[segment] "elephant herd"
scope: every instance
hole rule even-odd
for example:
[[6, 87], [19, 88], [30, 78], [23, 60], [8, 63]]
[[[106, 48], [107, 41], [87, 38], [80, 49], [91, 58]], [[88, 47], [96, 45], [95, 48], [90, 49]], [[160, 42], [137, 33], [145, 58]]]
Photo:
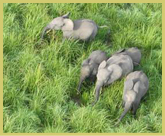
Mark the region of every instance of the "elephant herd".
[[149, 87], [149, 82], [147, 77], [145, 73], [141, 71], [134, 71], [133, 73], [134, 66], [138, 65], [140, 63], [141, 57], [141, 53], [139, 49], [135, 47], [131, 47], [133, 48], [124, 49], [120, 51], [117, 52], [110, 57], [108, 58], [106, 54], [106, 52], [100, 50], [94, 51], [90, 54], [88, 58], [82, 62], [81, 70], [80, 79], [78, 87], [78, 93], [80, 93], [81, 86], [83, 81], [87, 78], [91, 79], [93, 82], [96, 78], [95, 96], [95, 100], [93, 103], [94, 106], [96, 104], [99, 98], [101, 88], [105, 86], [107, 86], [113, 83], [117, 80], [123, 78], [121, 77], [127, 76], [124, 85], [123, 97], [123, 101], [124, 111], [119, 120], [120, 121], [125, 115], [128, 111], [130, 109], [132, 109], [135, 116], [136, 112], [141, 100], [146, 93]]
[[[104, 86], [107, 86], [122, 78], [126, 76], [125, 83], [124, 81], [123, 98], [123, 104], [124, 110], [122, 114], [119, 119], [119, 123], [129, 110], [132, 110], [134, 116], [136, 113], [137, 109], [139, 106], [141, 100], [145, 95], [146, 94], [149, 87], [149, 81], [146, 75], [143, 71], [133, 71], [135, 66], [139, 65], [140, 64], [141, 56], [141, 51], [136, 47], [130, 47], [132, 48], [124, 49], [120, 50], [108, 57], [106, 52], [99, 50], [94, 51], [90, 54], [88, 58], [83, 61], [81, 67], [80, 79], [77, 91], [79, 95], [81, 91], [81, 86], [82, 84], [87, 78], [94, 82], [96, 79], [95, 94], [95, 99], [92, 105], [95, 105], [99, 99], [100, 91]], [[52, 20], [43, 30], [41, 35], [41, 39], [43, 39], [45, 34], [48, 30], [62, 30], [64, 39], [73, 39], [85, 41], [89, 41], [94, 39], [96, 35], [99, 28], [108, 27], [106, 26], [99, 26], [93, 21], [89, 19], [81, 19], [72, 21], [69, 17], [69, 13], [67, 13], [67, 14], [60, 17], [58, 17]]]

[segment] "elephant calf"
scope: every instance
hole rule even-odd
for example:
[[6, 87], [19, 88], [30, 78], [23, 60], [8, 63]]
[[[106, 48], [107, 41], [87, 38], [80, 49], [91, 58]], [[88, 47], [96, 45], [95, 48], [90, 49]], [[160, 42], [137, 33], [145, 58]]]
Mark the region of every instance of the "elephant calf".
[[106, 52], [99, 50], [95, 50], [97, 51], [94, 51], [90, 54], [88, 58], [82, 62], [81, 71], [80, 79], [78, 89], [78, 93], [80, 93], [80, 88], [82, 84], [82, 82], [87, 78], [91, 78], [89, 79], [94, 80], [96, 79], [96, 75], [98, 71], [99, 64], [103, 61], [108, 59]]
[[133, 61], [135, 67], [136, 66], [140, 64], [141, 56], [141, 51], [136, 47], [130, 47], [132, 48], [124, 49], [118, 51], [114, 54], [112, 55], [124, 54], [125, 55], [129, 55]]
[[126, 80], [124, 84], [123, 101], [124, 111], [119, 119], [119, 123], [122, 119], [131, 108], [133, 111], [133, 115], [135, 115], [138, 107], [140, 103], [141, 100], [147, 92], [147, 91], [149, 87], [149, 82], [147, 77], [146, 74], [141, 71], [137, 71], [130, 73], [126, 78]]
[[95, 103], [94, 101], [93, 106], [98, 101], [100, 93], [101, 88], [104, 86], [110, 85], [112, 83], [117, 80], [133, 71], [133, 62], [130, 56], [121, 54], [117, 54], [119, 55], [114, 55], [110, 57], [107, 61], [103, 61], [99, 66], [97, 76], [96, 88], [95, 93]]
[[[82, 19], [71, 21], [73, 20], [69, 19], [69, 13], [67, 13], [67, 14], [60, 17], [55, 18], [44, 28], [42, 32], [41, 39], [43, 39], [44, 35], [45, 34], [47, 30], [62, 30], [63, 34], [63, 38], [72, 38], [77, 40], [88, 41], [94, 39], [97, 33], [98, 29], [99, 28], [108, 27], [106, 26], [100, 26], [100, 27], [93, 21], [89, 19]], [[110, 30], [108, 31], [109, 35], [110, 35]]]

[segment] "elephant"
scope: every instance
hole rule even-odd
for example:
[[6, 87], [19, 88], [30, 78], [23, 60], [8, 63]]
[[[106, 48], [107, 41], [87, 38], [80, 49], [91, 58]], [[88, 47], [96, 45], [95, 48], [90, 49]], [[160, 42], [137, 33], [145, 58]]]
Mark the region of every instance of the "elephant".
[[81, 69], [80, 79], [77, 91], [77, 95], [78, 94], [80, 93], [80, 89], [82, 84], [84, 80], [88, 78], [92, 81], [95, 81], [96, 77], [96, 75], [98, 71], [99, 64], [103, 61], [108, 59], [107, 53], [103, 51], [99, 50], [95, 50], [97, 51], [93, 51], [89, 56], [89, 57], [82, 62]]
[[125, 82], [124, 82], [123, 99], [124, 112], [122, 114], [119, 119], [119, 123], [122, 119], [130, 109], [132, 109], [134, 117], [136, 114], [136, 112], [139, 106], [141, 99], [144, 98], [144, 97], [148, 90], [149, 86], [149, 81], [146, 75], [143, 71], [133, 71], [135, 72], [131, 72], [126, 78]]
[[[72, 39], [84, 41], [89, 41], [94, 39], [98, 31], [98, 28], [103, 28], [108, 26], [104, 25], [106, 26], [99, 26], [93, 21], [89, 19], [81, 19], [72, 21], [69, 17], [70, 13], [68, 13], [64, 15], [59, 17], [54, 18], [43, 30], [41, 35], [41, 39], [45, 38], [44, 37], [44, 34], [49, 30], [62, 30], [63, 34], [63, 39]], [[108, 32], [108, 35], [110, 35], [110, 29]]]
[[115, 81], [119, 79], [133, 71], [133, 62], [130, 56], [121, 54], [117, 54], [119, 55], [114, 55], [110, 57], [107, 61], [103, 61], [99, 66], [98, 69], [96, 85], [95, 90], [95, 100], [92, 105], [95, 105], [99, 99], [100, 91], [101, 90], [103, 86], [107, 86], [111, 84]]
[[114, 54], [113, 55], [123, 54], [128, 55], [132, 58], [134, 66], [136, 66], [140, 64], [141, 58], [141, 51], [136, 47], [132, 47], [127, 49], [122, 49], [118, 51]]

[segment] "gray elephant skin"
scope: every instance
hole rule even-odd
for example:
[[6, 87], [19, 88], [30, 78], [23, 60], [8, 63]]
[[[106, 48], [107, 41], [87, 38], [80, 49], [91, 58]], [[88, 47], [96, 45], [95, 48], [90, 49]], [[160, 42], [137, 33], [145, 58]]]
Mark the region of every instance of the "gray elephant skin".
[[133, 71], [133, 62], [130, 56], [121, 54], [117, 54], [119, 55], [114, 55], [107, 60], [108, 61], [103, 61], [99, 66], [97, 76], [97, 80], [95, 90], [95, 97], [96, 97], [94, 102], [93, 105], [95, 105], [99, 98], [101, 88], [104, 86], [110, 85], [110, 84], [128, 74]]
[[73, 39], [85, 41], [93, 40], [95, 37], [98, 31], [98, 28], [108, 27], [106, 26], [97, 26], [97, 25], [94, 21], [87, 19], [82, 19], [71, 21], [73, 20], [69, 19], [69, 14], [71, 13], [68, 13], [60, 17], [55, 18], [44, 28], [42, 32], [41, 39], [43, 39], [44, 35], [47, 31], [48, 30], [62, 30], [63, 34], [63, 38], [66, 39], [72, 38]]
[[81, 69], [80, 79], [77, 92], [78, 94], [80, 93], [80, 89], [82, 84], [84, 80], [88, 78], [92, 81], [94, 81], [96, 79], [96, 75], [98, 71], [98, 68], [101, 62], [108, 59], [107, 54], [106, 52], [99, 50], [95, 50], [97, 51], [93, 51], [89, 56], [89, 57], [82, 62]]
[[131, 108], [133, 112], [133, 115], [135, 115], [140, 103], [141, 99], [144, 97], [148, 90], [149, 86], [149, 81], [145, 73], [141, 71], [137, 71], [130, 73], [126, 78], [124, 85], [123, 97], [123, 101], [124, 111], [120, 117], [119, 119], [119, 123], [122, 119]]
[[141, 55], [142, 57], [141, 52], [137, 47], [132, 47], [127, 49], [122, 49], [118, 51], [114, 54], [113, 55], [123, 54], [124, 55], [129, 55], [133, 61], [134, 65], [135, 66], [139, 65], [141, 60]]

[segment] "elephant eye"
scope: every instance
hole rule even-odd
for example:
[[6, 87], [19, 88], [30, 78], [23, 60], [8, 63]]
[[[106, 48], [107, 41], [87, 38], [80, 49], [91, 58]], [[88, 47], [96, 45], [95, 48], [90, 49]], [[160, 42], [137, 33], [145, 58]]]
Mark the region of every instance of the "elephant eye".
[[66, 24], [65, 23], [60, 26], [62, 27]]

